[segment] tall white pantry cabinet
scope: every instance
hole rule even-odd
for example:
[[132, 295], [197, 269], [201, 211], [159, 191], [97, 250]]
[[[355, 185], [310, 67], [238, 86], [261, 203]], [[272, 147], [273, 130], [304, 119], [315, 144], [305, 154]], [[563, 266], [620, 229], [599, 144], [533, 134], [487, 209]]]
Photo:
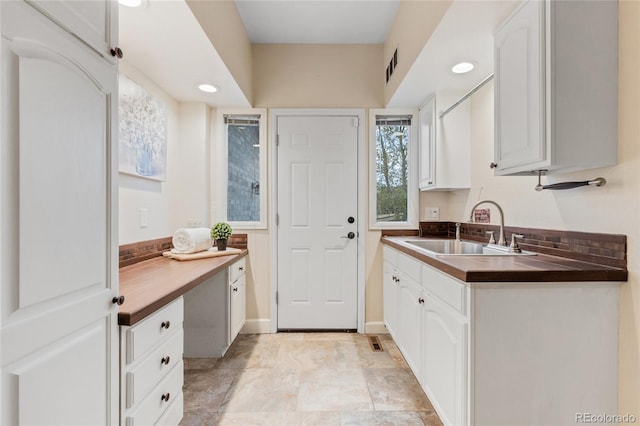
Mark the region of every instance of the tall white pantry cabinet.
[[118, 294], [117, 200], [117, 66], [110, 49], [116, 53], [117, 23], [117, 3], [106, 0], [82, 1], [12, 1], [0, 1], [1, 59], [0, 196], [0, 345], [1, 382], [0, 395], [0, 424], [94, 425], [118, 423], [118, 341], [117, 306], [113, 303]]

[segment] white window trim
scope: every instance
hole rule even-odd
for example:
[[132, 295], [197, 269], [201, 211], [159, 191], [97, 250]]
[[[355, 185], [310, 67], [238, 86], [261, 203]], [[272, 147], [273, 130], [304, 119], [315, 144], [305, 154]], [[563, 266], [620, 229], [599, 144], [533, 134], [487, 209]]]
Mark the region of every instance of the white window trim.
[[[369, 225], [369, 229], [418, 229], [418, 223], [419, 193], [418, 186], [418, 161], [419, 157], [418, 146], [418, 111], [414, 109], [369, 109], [369, 116]], [[408, 161], [409, 171], [407, 193], [408, 210], [407, 213], [407, 221], [389, 222], [377, 222], [376, 217], [377, 196], [376, 173], [376, 115], [412, 115], [412, 120], [408, 150]]]
[[[268, 229], [267, 196], [267, 161], [268, 151], [267, 122], [268, 118], [266, 109], [218, 109], [216, 115], [216, 137], [211, 157], [212, 173], [212, 199], [214, 203], [211, 210], [211, 223], [225, 221], [229, 223], [234, 230]], [[260, 189], [260, 221], [227, 221], [227, 202], [228, 158], [227, 127], [224, 123], [224, 115], [260, 115], [259, 133], [260, 149], [259, 161], [260, 173], [259, 177]]]

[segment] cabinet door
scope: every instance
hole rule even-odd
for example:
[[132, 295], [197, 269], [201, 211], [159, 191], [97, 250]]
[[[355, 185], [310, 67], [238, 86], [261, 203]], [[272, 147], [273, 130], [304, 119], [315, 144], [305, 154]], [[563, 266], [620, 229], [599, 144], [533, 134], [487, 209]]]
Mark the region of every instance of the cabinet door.
[[545, 134], [545, 96], [544, 13], [545, 1], [528, 1], [498, 29], [495, 35], [495, 49], [494, 53], [495, 67], [495, 160], [497, 174], [506, 174], [545, 166], [546, 155]]
[[396, 268], [389, 262], [385, 261], [383, 267], [384, 271], [383, 282], [383, 312], [385, 325], [392, 337], [397, 338], [396, 332], [397, 328], [397, 320], [398, 288], [397, 279], [398, 273]]
[[398, 328], [397, 332], [398, 338], [396, 342], [400, 348], [407, 362], [417, 378], [421, 378], [422, 358], [422, 342], [424, 338], [422, 328], [423, 296], [421, 287], [416, 283], [401, 272], [399, 284], [398, 319]]
[[1, 55], [0, 196], [0, 254], [2, 258], [0, 298], [1, 377], [0, 424], [96, 425], [118, 424], [118, 344], [117, 307], [111, 300], [118, 293], [117, 197], [117, 149], [111, 135], [117, 135], [117, 71], [83, 44], [24, 2], [0, 2], [2, 24]]
[[118, 2], [113, 0], [60, 0], [56, 1], [44, 0], [25, 0], [31, 5], [49, 17], [68, 32], [75, 35], [94, 49], [114, 64], [116, 60], [110, 53], [111, 48], [117, 46], [118, 38]]
[[230, 324], [230, 342], [233, 342], [235, 338], [236, 338], [245, 322], [246, 316], [246, 276], [243, 275], [231, 284], [230, 291], [231, 305], [230, 312], [231, 319]]
[[419, 154], [420, 158], [419, 171], [419, 186], [420, 190], [428, 189], [435, 185], [435, 154], [436, 137], [435, 98], [433, 98], [422, 107], [419, 113]]
[[467, 398], [467, 373], [466, 363], [468, 323], [456, 313], [433, 296], [428, 293], [423, 321], [424, 344], [423, 371], [423, 385], [430, 399], [441, 418], [444, 424], [467, 424], [466, 416]]

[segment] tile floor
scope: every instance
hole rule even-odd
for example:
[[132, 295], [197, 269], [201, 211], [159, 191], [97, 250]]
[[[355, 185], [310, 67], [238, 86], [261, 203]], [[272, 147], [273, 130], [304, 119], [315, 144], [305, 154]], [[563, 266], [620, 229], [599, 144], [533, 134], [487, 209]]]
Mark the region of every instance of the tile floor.
[[276, 334], [239, 335], [223, 359], [185, 359], [183, 426], [202, 425], [401, 425], [438, 426], [442, 423], [389, 335], [380, 335], [384, 352], [372, 352], [367, 336], [351, 333], [280, 333]]

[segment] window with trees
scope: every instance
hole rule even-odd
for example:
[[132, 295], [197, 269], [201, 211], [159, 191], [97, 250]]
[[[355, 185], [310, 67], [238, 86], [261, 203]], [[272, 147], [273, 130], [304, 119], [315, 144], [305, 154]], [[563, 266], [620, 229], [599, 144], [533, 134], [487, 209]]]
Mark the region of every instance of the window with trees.
[[372, 157], [375, 157], [372, 180], [372, 189], [371, 218], [372, 228], [386, 228], [413, 227], [417, 226], [416, 203], [417, 194], [415, 174], [417, 153], [415, 138], [415, 123], [412, 124], [414, 113], [410, 114], [373, 114], [370, 118], [372, 125], [371, 133], [373, 152]]

